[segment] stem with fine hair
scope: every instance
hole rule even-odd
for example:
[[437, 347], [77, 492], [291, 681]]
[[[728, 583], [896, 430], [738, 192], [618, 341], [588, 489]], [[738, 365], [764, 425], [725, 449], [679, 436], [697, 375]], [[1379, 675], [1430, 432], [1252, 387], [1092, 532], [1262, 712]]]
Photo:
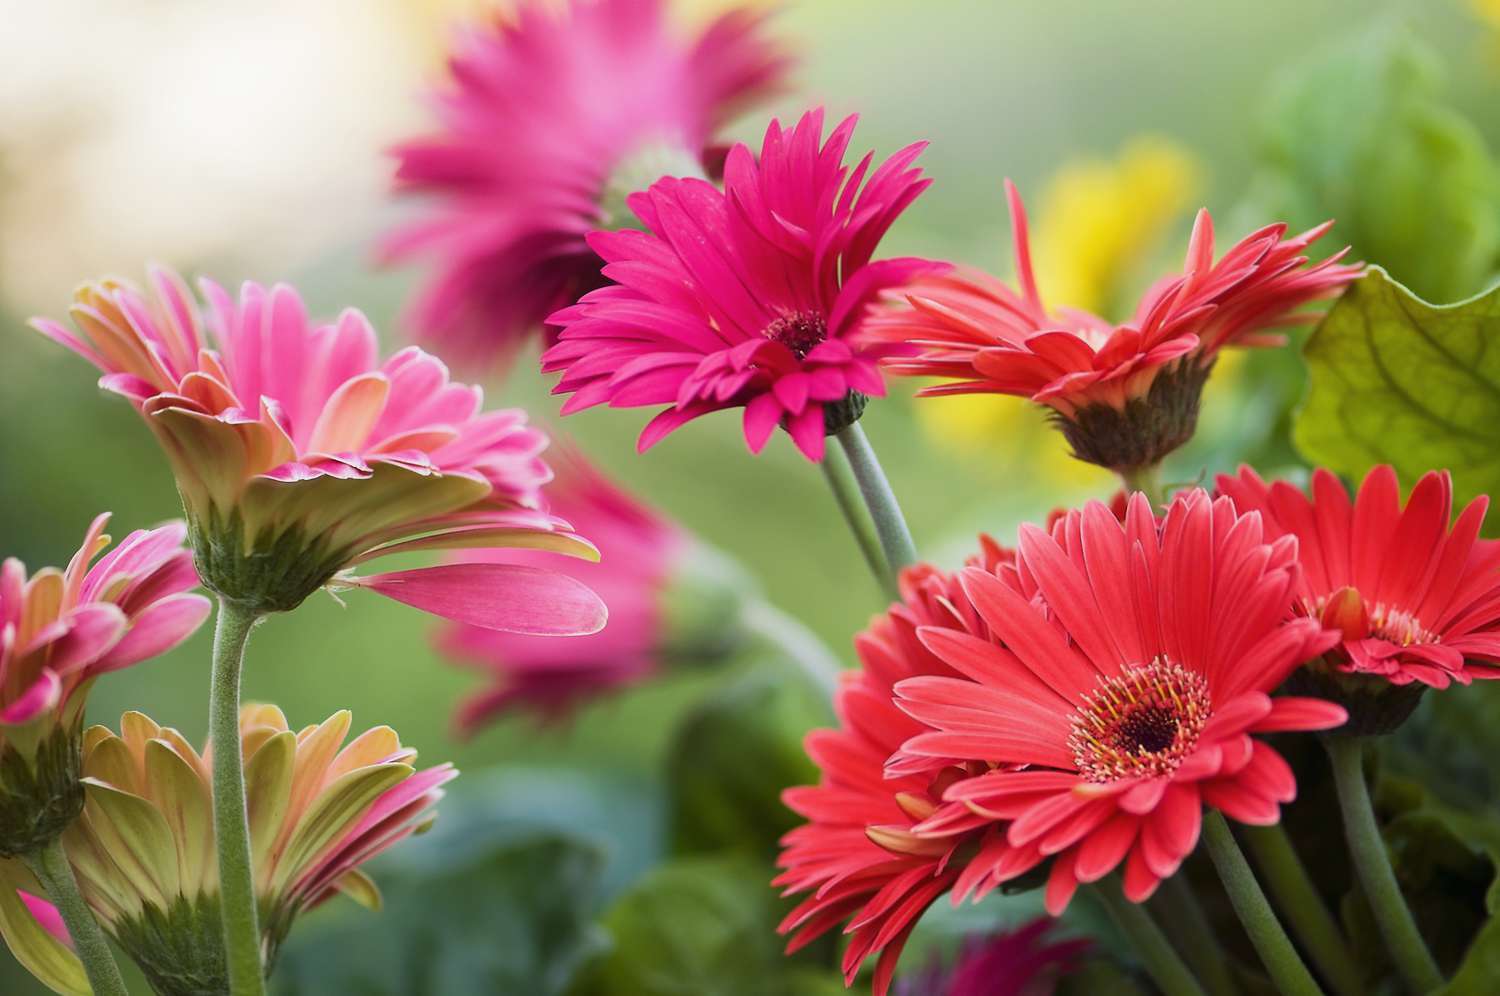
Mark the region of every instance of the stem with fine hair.
[[1165, 880], [1148, 908], [1154, 907], [1156, 914], [1182, 943], [1185, 960], [1211, 996], [1235, 996], [1238, 990], [1231, 973], [1231, 960], [1214, 933], [1211, 922], [1198, 900], [1184, 873], [1180, 872]]
[[1410, 987], [1420, 994], [1442, 987], [1442, 975], [1419, 930], [1397, 882], [1373, 809], [1363, 771], [1364, 737], [1330, 735], [1322, 738], [1331, 761], [1351, 859], [1377, 923], [1397, 968]]
[[799, 619], [763, 600], [755, 599], [747, 604], [742, 615], [742, 621], [748, 630], [784, 652], [823, 695], [830, 700], [836, 687], [841, 665], [820, 639]]
[[232, 996], [263, 996], [265, 989], [248, 826], [239, 723], [240, 678], [245, 647], [252, 629], [259, 620], [260, 614], [221, 597], [219, 602], [214, 639], [210, 700], [209, 733], [213, 761], [212, 784], [214, 827], [218, 859], [224, 942]]
[[1118, 469], [1126, 494], [1137, 491], [1144, 493], [1153, 506], [1158, 506], [1165, 501], [1165, 494], [1160, 479], [1160, 464], [1153, 464], [1144, 466]]
[[1111, 876], [1094, 890], [1144, 965], [1148, 973], [1166, 996], [1205, 996], [1204, 991], [1145, 908], [1126, 899], [1115, 876]]
[[1247, 844], [1277, 906], [1308, 953], [1325, 980], [1339, 996], [1359, 996], [1363, 991], [1362, 980], [1353, 955], [1339, 927], [1311, 881], [1283, 826], [1279, 824], [1265, 827], [1244, 827], [1241, 837]]
[[102, 930], [82, 895], [60, 840], [54, 840], [39, 850], [24, 856], [24, 861], [40, 882], [62, 918], [92, 990], [98, 996], [128, 996], [128, 990]]
[[892, 489], [869, 441], [858, 421], [834, 434], [847, 457], [856, 483], [872, 521], [883, 552], [891, 585], [901, 569], [915, 562], [917, 558], [914, 542]]
[[1222, 814], [1215, 810], [1204, 813], [1203, 836], [1211, 858], [1242, 925], [1279, 991], [1288, 996], [1318, 996], [1321, 991], [1276, 917]]
[[821, 466], [839, 509], [854, 535], [866, 564], [884, 593], [894, 599], [898, 595], [873, 525], [861, 502], [858, 487], [854, 480], [850, 466], [842, 448], [837, 447], [826, 450]]

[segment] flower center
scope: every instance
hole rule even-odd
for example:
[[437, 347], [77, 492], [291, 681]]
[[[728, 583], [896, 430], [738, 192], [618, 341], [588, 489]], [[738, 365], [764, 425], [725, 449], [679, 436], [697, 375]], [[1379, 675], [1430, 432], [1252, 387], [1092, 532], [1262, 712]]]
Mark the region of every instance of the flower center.
[[1161, 776], [1171, 773], [1194, 747], [1211, 713], [1208, 684], [1203, 676], [1160, 658], [1148, 664], [1130, 668], [1116, 678], [1100, 679], [1099, 685], [1085, 696], [1073, 720], [1068, 743], [1080, 772], [1090, 781], [1107, 782], [1124, 778]]
[[1333, 593], [1319, 597], [1311, 603], [1309, 615], [1320, 620], [1325, 627], [1341, 630], [1345, 640], [1356, 640], [1372, 637], [1404, 647], [1420, 644], [1435, 644], [1441, 641], [1440, 635], [1426, 630], [1417, 616], [1410, 612], [1380, 603], [1369, 605], [1355, 588], [1345, 587]]
[[799, 360], [804, 358], [812, 349], [827, 338], [828, 328], [823, 316], [814, 312], [798, 312], [778, 317], [763, 330], [764, 337], [785, 345]]

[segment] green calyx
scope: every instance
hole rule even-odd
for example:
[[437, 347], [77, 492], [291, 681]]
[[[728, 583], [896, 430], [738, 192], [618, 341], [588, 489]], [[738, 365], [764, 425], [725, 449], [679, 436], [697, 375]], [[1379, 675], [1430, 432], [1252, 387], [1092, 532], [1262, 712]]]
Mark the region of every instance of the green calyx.
[[1076, 458], [1118, 472], [1155, 465], [1190, 439], [1196, 429], [1202, 390], [1212, 369], [1212, 361], [1202, 364], [1190, 356], [1156, 377], [1145, 396], [1128, 401], [1122, 410], [1102, 404], [1080, 408], [1070, 418], [1054, 412], [1052, 419], [1067, 439]]
[[680, 143], [660, 139], [642, 143], [632, 152], [622, 157], [608, 175], [599, 195], [600, 228], [609, 229], [638, 228], [643, 227], [626, 201], [631, 194], [646, 190], [659, 179], [667, 176], [705, 179], [705, 171], [701, 160]]
[[868, 396], [860, 392], [851, 390], [839, 401], [827, 404], [823, 408], [825, 435], [832, 436], [858, 421], [864, 412], [869, 400]]
[[206, 518], [189, 518], [189, 538], [194, 554], [194, 563], [204, 587], [224, 598], [259, 613], [292, 611], [347, 565], [348, 550], [332, 550], [321, 538], [308, 536], [299, 526], [271, 535], [263, 532], [247, 539], [242, 519], [237, 511], [225, 516], [211, 508]]
[[0, 856], [11, 857], [34, 854], [57, 839], [82, 811], [85, 799], [81, 778], [81, 713], [70, 723], [60, 723], [36, 741], [34, 751], [28, 752], [9, 739], [0, 744]]
[[[223, 942], [220, 900], [218, 894], [200, 894], [193, 898], [178, 895], [166, 911], [148, 902], [139, 914], [116, 921], [109, 926], [115, 940], [129, 953], [159, 996], [221, 996], [231, 991]], [[267, 925], [264, 935], [264, 972], [269, 977], [277, 951], [290, 927], [295, 911], [287, 910], [273, 916], [262, 903], [262, 919]]]
[[1346, 672], [1320, 657], [1294, 672], [1284, 685], [1288, 694], [1314, 697], [1333, 702], [1345, 708], [1350, 717], [1345, 725], [1328, 733], [1335, 736], [1371, 736], [1388, 734], [1399, 728], [1416, 709], [1427, 687], [1417, 681], [1397, 686], [1382, 676]]

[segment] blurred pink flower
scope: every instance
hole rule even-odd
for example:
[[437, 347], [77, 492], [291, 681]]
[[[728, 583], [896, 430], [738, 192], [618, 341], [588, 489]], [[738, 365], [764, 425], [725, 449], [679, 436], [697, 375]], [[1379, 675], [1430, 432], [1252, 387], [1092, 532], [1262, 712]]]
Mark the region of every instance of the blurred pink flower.
[[763, 33], [764, 14], [740, 8], [720, 16], [690, 43], [675, 36], [667, 23], [664, 0], [572, 0], [566, 6], [523, 0], [513, 15], [497, 14], [491, 24], [470, 26], [455, 38], [448, 88], [432, 97], [440, 130], [397, 147], [397, 181], [404, 190], [434, 195], [430, 213], [392, 233], [384, 253], [399, 260], [423, 254], [435, 261], [435, 273], [409, 316], [419, 331], [466, 361], [504, 358], [527, 341], [548, 315], [600, 284], [600, 261], [584, 242], [590, 229], [626, 224], [619, 199], [674, 169], [697, 174], [714, 131], [743, 107], [779, 88], [790, 61]]
[[[463, 702], [455, 717], [459, 731], [469, 735], [509, 710], [528, 707], [546, 719], [566, 717], [581, 702], [644, 679], [656, 672], [669, 639], [663, 597], [693, 542], [681, 527], [624, 491], [574, 452], [558, 461], [559, 477], [548, 492], [553, 511], [590, 535], [602, 554], [599, 563], [578, 562], [562, 568], [595, 591], [610, 608], [609, 620], [602, 632], [567, 640], [546, 640], [460, 624], [445, 626], [438, 639], [440, 648], [490, 677], [492, 686]], [[548, 568], [555, 558], [537, 551], [494, 551], [493, 559]]]
[[1079, 961], [1091, 948], [1092, 942], [1085, 938], [1058, 940], [1046, 936], [1056, 928], [1057, 921], [1041, 917], [1026, 925], [987, 936], [972, 936], [965, 939], [950, 965], [937, 960], [919, 972], [898, 978], [892, 996], [1049, 996], [1056, 991], [1061, 978], [1076, 970]]
[[821, 461], [826, 431], [836, 431], [856, 419], [866, 396], [885, 394], [877, 363], [883, 348], [864, 342], [858, 334], [877, 295], [945, 265], [913, 257], [870, 262], [878, 243], [901, 212], [930, 184], [912, 164], [926, 143], [910, 144], [871, 172], [872, 152], [851, 173], [843, 161], [857, 118], [848, 117], [823, 141], [823, 111], [814, 109], [789, 130], [772, 121], [758, 160], [743, 143], [728, 152], [723, 193], [704, 180], [664, 178], [628, 202], [650, 231], [594, 232], [588, 242], [607, 263], [602, 273], [614, 281], [551, 318], [564, 328], [557, 343], [543, 355], [543, 370], [564, 372], [554, 392], [571, 394], [563, 414], [602, 404], [618, 407], [668, 405], [641, 433], [642, 451], [693, 418], [728, 408], [744, 407], [744, 435], [751, 452], [759, 452], [778, 425], [784, 426], [807, 458]]
[[184, 504], [199, 574], [210, 590], [265, 612], [291, 609], [322, 585], [366, 587], [424, 610], [484, 626], [548, 634], [594, 632], [605, 616], [597, 597], [565, 575], [512, 564], [459, 564], [359, 578], [346, 571], [378, 556], [415, 550], [503, 546], [541, 547], [585, 557], [598, 555], [591, 545], [542, 508], [541, 487], [552, 475], [540, 454], [549, 441], [517, 408], [483, 413], [481, 389], [451, 382], [442, 362], [412, 346], [378, 365], [376, 333], [362, 314], [351, 309], [327, 325], [310, 322], [295, 289], [246, 283], [237, 302], [215, 283], [203, 280], [204, 314], [176, 273], [153, 268], [148, 293], [114, 279], [81, 287], [70, 311], [77, 333], [45, 318], [32, 321], [35, 328], [89, 360], [105, 373], [100, 386], [126, 397], [145, 418], [169, 457]]

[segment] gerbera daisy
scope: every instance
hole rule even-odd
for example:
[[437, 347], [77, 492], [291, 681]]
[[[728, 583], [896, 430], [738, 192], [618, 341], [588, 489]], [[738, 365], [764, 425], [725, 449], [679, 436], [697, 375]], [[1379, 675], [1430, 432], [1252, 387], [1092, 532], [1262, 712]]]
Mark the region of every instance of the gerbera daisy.
[[[917, 640], [917, 631], [936, 624], [982, 639], [989, 630], [963, 597], [956, 576], [926, 565], [915, 565], [900, 574], [901, 599], [854, 640], [862, 669], [847, 673], [834, 699], [840, 728], [812, 732], [805, 742], [809, 754], [823, 772], [819, 785], [792, 788], [783, 793], [786, 804], [809, 822], [785, 834], [779, 866], [785, 869], [773, 882], [789, 894], [810, 893], [784, 920], [780, 930], [793, 933], [787, 951], [796, 951], [845, 920], [852, 939], [842, 961], [847, 983], [852, 983], [866, 957], [879, 955], [873, 987], [877, 996], [885, 994], [907, 937], [924, 910], [966, 875], [958, 854], [966, 844], [978, 844], [983, 859], [990, 860], [1007, 850], [1003, 838], [981, 819], [957, 820], [929, 839], [915, 837], [910, 828], [938, 810], [944, 786], [966, 774], [961, 766], [887, 778], [883, 767], [894, 750], [924, 728], [896, 708], [891, 687], [918, 675], [958, 675]], [[1009, 554], [986, 540], [983, 555], [974, 562], [988, 571], [1006, 573]]]
[[1320, 700], [1269, 696], [1295, 668], [1329, 648], [1338, 638], [1311, 618], [1287, 618], [1297, 573], [1295, 540], [1265, 541], [1259, 514], [1237, 515], [1232, 501], [1194, 490], [1176, 498], [1159, 524], [1143, 494], [1133, 495], [1123, 523], [1101, 502], [1071, 513], [1048, 532], [1023, 526], [1016, 566], [1022, 589], [989, 571], [970, 567], [959, 576], [963, 591], [991, 632], [989, 640], [977, 639], [967, 627], [926, 626], [916, 636], [960, 676], [929, 675], [905, 679], [895, 685], [899, 708], [930, 729], [908, 740], [890, 767], [902, 773], [967, 765], [980, 772], [946, 787], [944, 808], [912, 829], [918, 835], [976, 814], [1006, 826], [1006, 840], [1021, 856], [988, 876], [999, 881], [1051, 859], [1045, 905], [1056, 916], [1066, 907], [1079, 883], [1096, 881], [1124, 863], [1124, 894], [1139, 903], [1176, 870], [1196, 844], [1205, 805], [1247, 824], [1273, 824], [1296, 790], [1291, 770], [1276, 751], [1250, 734], [1336, 727], [1346, 719], [1343, 708]]
[[366, 587], [425, 610], [495, 628], [551, 634], [593, 632], [603, 624], [603, 604], [579, 582], [563, 574], [519, 565], [463, 564], [355, 578], [347, 570], [385, 554], [435, 548], [539, 547], [591, 558], [598, 552], [557, 518], [544, 513], [541, 488], [552, 474], [540, 455], [548, 440], [518, 409], [483, 412], [480, 388], [451, 382], [443, 363], [413, 346], [378, 364], [375, 332], [363, 315], [351, 308], [330, 324], [312, 323], [293, 288], [245, 283], [237, 302], [214, 282], [202, 281], [206, 307], [201, 308], [176, 273], [152, 268], [147, 292], [111, 279], [79, 288], [70, 311], [77, 332], [45, 318], [32, 326], [103, 370], [102, 387], [127, 398], [145, 419], [168, 455], [185, 508], [197, 567], [206, 587], [253, 612], [288, 611], [324, 584]]
[[1048, 996], [1057, 990], [1059, 981], [1077, 969], [1081, 960], [1093, 946], [1088, 938], [1060, 940], [1047, 936], [1057, 928], [1057, 921], [1042, 917], [1020, 927], [986, 936], [975, 935], [965, 938], [950, 964], [937, 958], [922, 971], [898, 978], [893, 996]]
[[664, 0], [573, 0], [565, 5], [524, 0], [514, 12], [495, 13], [489, 23], [467, 26], [455, 38], [447, 87], [432, 98], [440, 129], [397, 148], [397, 180], [402, 190], [433, 196], [431, 212], [392, 234], [384, 249], [391, 258], [430, 257], [436, 270], [409, 317], [421, 333], [463, 359], [482, 360], [507, 356], [529, 339], [549, 315], [600, 284], [600, 260], [584, 241], [590, 229], [630, 225], [622, 199], [666, 174], [699, 175], [714, 131], [748, 104], [780, 88], [790, 61], [763, 32], [764, 14], [737, 8], [715, 20], [689, 43], [668, 26]]
[[111, 541], [105, 530], [110, 517], [107, 512], [94, 519], [81, 546], [64, 571], [47, 567], [28, 577], [23, 563], [11, 557], [0, 564], [0, 773], [0, 856], [30, 855], [51, 842], [76, 818], [84, 802], [77, 757], [86, 698], [95, 678], [167, 652], [193, 634], [209, 613], [209, 600], [191, 591], [198, 586], [189, 551], [183, 547], [186, 530], [180, 522], [130, 533], [117, 548], [93, 562]]
[[693, 418], [723, 409], [744, 407], [744, 435], [751, 452], [759, 452], [779, 424], [810, 460], [822, 459], [825, 434], [844, 428], [858, 417], [866, 396], [885, 393], [876, 361], [887, 349], [866, 343], [859, 333], [878, 294], [944, 266], [923, 259], [901, 258], [870, 262], [878, 242], [898, 216], [930, 183], [913, 164], [925, 143], [912, 144], [872, 171], [869, 154], [850, 172], [843, 161], [857, 118], [849, 116], [823, 141], [823, 112], [814, 109], [789, 130], [772, 121], [757, 159], [743, 143], [728, 152], [723, 193], [704, 180], [664, 178], [628, 202], [649, 231], [595, 232], [588, 241], [607, 263], [603, 271], [613, 282], [552, 317], [564, 331], [543, 357], [543, 369], [564, 374], [554, 392], [573, 395], [562, 408], [565, 414], [603, 403], [615, 407], [667, 405], [646, 427], [638, 443], [642, 451]]
[[[1261, 513], [1270, 535], [1295, 535], [1302, 569], [1295, 591], [1297, 612], [1318, 619], [1344, 636], [1339, 648], [1299, 677], [1351, 675], [1353, 682], [1319, 681], [1320, 690], [1349, 704], [1356, 723], [1373, 719], [1358, 706], [1360, 687], [1378, 696], [1382, 684], [1440, 688], [1478, 678], [1500, 678], [1500, 543], [1478, 539], [1489, 501], [1480, 495], [1452, 520], [1453, 489], [1448, 472], [1431, 472], [1421, 477], [1403, 507], [1397, 476], [1389, 465], [1372, 468], [1353, 499], [1334, 474], [1319, 468], [1313, 476], [1310, 495], [1283, 481], [1268, 484], [1247, 466], [1235, 476], [1219, 475], [1217, 488], [1243, 510]], [[1376, 679], [1378, 686], [1360, 685], [1361, 679]]]
[[1182, 275], [1159, 280], [1145, 295], [1131, 320], [1119, 325], [1085, 311], [1063, 308], [1051, 312], [1043, 305], [1033, 272], [1024, 209], [1015, 187], [1007, 180], [1020, 291], [1015, 291], [993, 276], [971, 269], [925, 278], [899, 294], [908, 306], [871, 323], [881, 339], [917, 350], [888, 360], [887, 368], [899, 374], [940, 377], [950, 382], [923, 388], [920, 395], [995, 393], [1022, 396], [1051, 409], [1078, 458], [1115, 470], [1151, 467], [1191, 437], [1195, 426], [1201, 390], [1219, 350], [1226, 346], [1272, 346], [1286, 341], [1271, 330], [1303, 323], [1312, 317], [1295, 309], [1333, 294], [1360, 274], [1361, 267], [1339, 264], [1343, 251], [1309, 267], [1305, 249], [1329, 229], [1331, 222], [1289, 239], [1282, 224], [1267, 226], [1240, 240], [1215, 262], [1213, 224], [1206, 209], [1196, 219]]
[[[98, 725], [85, 733], [83, 764], [88, 795], [85, 815], [65, 833], [63, 844], [83, 894], [109, 934], [135, 960], [158, 993], [229, 992], [220, 926], [220, 887], [210, 809], [210, 757], [195, 750], [176, 729], [160, 726], [139, 712], [122, 716], [120, 734]], [[349, 712], [338, 712], [322, 723], [293, 732], [275, 706], [246, 705], [240, 715], [240, 745], [250, 777], [248, 805], [265, 960], [269, 966], [297, 916], [340, 893], [372, 908], [379, 905], [379, 890], [358, 866], [410, 835], [425, 830], [436, 817], [430, 810], [457, 772], [448, 764], [417, 771], [415, 750], [403, 746], [390, 727], [373, 727], [344, 744], [352, 726]], [[0, 862], [0, 928], [12, 950], [36, 950], [46, 942], [34, 934], [55, 922], [35, 900], [27, 904], [38, 919], [18, 916], [17, 889], [34, 897], [38, 885], [18, 862]]]

